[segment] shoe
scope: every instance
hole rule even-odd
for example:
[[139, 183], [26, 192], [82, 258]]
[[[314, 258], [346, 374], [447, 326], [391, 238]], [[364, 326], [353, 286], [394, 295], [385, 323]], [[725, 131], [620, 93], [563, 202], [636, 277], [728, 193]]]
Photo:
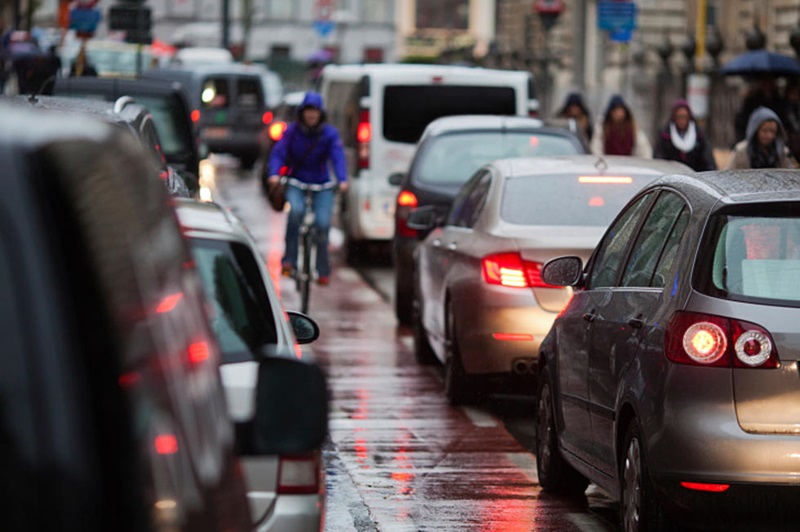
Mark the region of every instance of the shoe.
[[330, 284], [330, 277], [328, 276], [321, 276], [317, 279], [317, 283], [322, 286], [326, 286]]
[[282, 267], [282, 276], [287, 277], [293, 277], [295, 272], [295, 267], [290, 264], [283, 264]]

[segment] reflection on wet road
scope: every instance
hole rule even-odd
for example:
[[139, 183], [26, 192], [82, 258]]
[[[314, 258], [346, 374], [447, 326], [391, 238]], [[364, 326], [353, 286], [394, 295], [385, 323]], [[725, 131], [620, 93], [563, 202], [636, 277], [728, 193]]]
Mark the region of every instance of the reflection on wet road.
[[[334, 251], [334, 271], [330, 287], [312, 287], [310, 315], [319, 322], [323, 333], [312, 349], [328, 374], [331, 397], [330, 441], [326, 451], [328, 501], [325, 530], [334, 531], [560, 531], [616, 530], [614, 508], [603, 495], [590, 487], [588, 500], [575, 502], [543, 493], [537, 482], [534, 455], [529, 451], [532, 403], [511, 399], [490, 400], [474, 408], [450, 408], [444, 397], [440, 368], [419, 366], [414, 359], [409, 330], [397, 328], [391, 304], [356, 272], [342, 265], [338, 251]], [[235, 210], [255, 235], [273, 272], [277, 275], [283, 244], [284, 217], [272, 213], [260, 195], [256, 180], [229, 178], [218, 183], [217, 199]], [[276, 277], [287, 309], [299, 308], [294, 286], [287, 279]], [[516, 438], [506, 427], [506, 422], [520, 428]]]

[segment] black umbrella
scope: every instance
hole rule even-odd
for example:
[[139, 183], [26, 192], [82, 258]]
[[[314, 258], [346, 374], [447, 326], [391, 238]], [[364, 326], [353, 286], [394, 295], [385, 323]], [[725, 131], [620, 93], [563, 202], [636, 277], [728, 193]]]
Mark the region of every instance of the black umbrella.
[[765, 50], [755, 50], [738, 55], [726, 63], [719, 71], [725, 75], [762, 75], [789, 76], [800, 75], [800, 65], [793, 57]]

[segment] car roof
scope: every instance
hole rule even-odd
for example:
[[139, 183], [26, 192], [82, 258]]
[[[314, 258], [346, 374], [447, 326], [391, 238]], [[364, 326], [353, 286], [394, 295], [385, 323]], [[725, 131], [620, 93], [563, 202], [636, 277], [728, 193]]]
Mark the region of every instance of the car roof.
[[80, 92], [95, 92], [100, 90], [114, 97], [118, 97], [127, 94], [136, 95], [136, 93], [149, 94], [164, 94], [183, 93], [183, 88], [179, 81], [171, 80], [150, 78], [146, 79], [142, 78], [133, 79], [129, 78], [106, 78], [83, 76], [79, 77], [58, 78], [55, 83], [55, 93], [69, 93], [74, 90]]
[[455, 131], [474, 130], [481, 130], [540, 128], [545, 125], [543, 121], [535, 118], [506, 115], [453, 115], [438, 118], [432, 121], [426, 128], [422, 137], [434, 136]]
[[212, 202], [203, 202], [187, 199], [175, 198], [175, 205], [181, 226], [186, 233], [191, 236], [199, 236], [199, 234], [223, 236], [227, 239], [233, 239], [243, 242], [248, 242], [242, 226], [233, 219], [222, 206]]
[[489, 163], [502, 171], [506, 177], [534, 175], [573, 173], [600, 174], [632, 174], [645, 175], [690, 174], [694, 172], [689, 167], [677, 162], [658, 159], [648, 159], [636, 157], [618, 156], [574, 155], [564, 156], [543, 156], [503, 159]]
[[800, 200], [800, 171], [791, 169], [749, 169], [747, 170], [725, 170], [705, 172], [682, 176], [666, 176], [656, 181], [652, 185], [669, 185], [679, 188], [690, 186], [704, 191], [713, 198], [728, 203], [742, 203], [791, 200], [795, 201]]
[[54, 96], [15, 96], [2, 99], [7, 103], [21, 107], [51, 110], [69, 114], [78, 114], [82, 116], [92, 115], [114, 123], [128, 125], [136, 122], [150, 113], [145, 107], [134, 103], [132, 99], [121, 99], [116, 102], [109, 102], [98, 100], [73, 98]]
[[193, 75], [236, 74], [242, 74], [251, 75], [260, 78], [265, 69], [255, 66], [238, 63], [214, 63], [212, 64], [192, 64], [171, 66], [161, 69], [152, 69], [146, 72], [149, 74], [162, 72], [164, 76], [168, 77], [170, 72], [184, 72]]
[[433, 75], [452, 73], [487, 73], [503, 75], [511, 78], [516, 77], [527, 77], [531, 75], [526, 71], [518, 71], [494, 69], [488, 69], [480, 67], [453, 65], [444, 65], [401, 63], [373, 63], [369, 64], [358, 64], [326, 65], [323, 69], [323, 76], [325, 71], [361, 74], [368, 74], [377, 76], [394, 75], [405, 73], [429, 73]]

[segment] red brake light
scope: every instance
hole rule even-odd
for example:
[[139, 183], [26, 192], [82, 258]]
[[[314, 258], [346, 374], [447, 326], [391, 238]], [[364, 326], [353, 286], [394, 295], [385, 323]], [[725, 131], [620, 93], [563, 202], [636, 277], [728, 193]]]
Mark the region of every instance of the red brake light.
[[266, 125], [270, 124], [272, 121], [274, 117], [273, 113], [270, 111], [266, 111], [262, 116], [262, 122]]
[[696, 482], [680, 482], [681, 486], [688, 489], [692, 490], [719, 493], [727, 491], [731, 485], [725, 484], [695, 483]]
[[778, 368], [779, 362], [773, 341], [766, 330], [755, 324], [722, 317], [689, 312], [676, 312], [667, 326], [665, 346], [667, 358], [675, 363], [715, 367]]
[[519, 288], [559, 288], [544, 282], [541, 278], [541, 264], [536, 262], [523, 260], [518, 252], [509, 252], [490, 255], [483, 258], [482, 263], [483, 280], [490, 284]]
[[195, 109], [191, 113], [191, 118], [192, 122], [196, 123], [200, 120], [201, 116], [201, 115], [200, 111]]
[[357, 148], [357, 168], [362, 169], [369, 168], [370, 148], [369, 144], [372, 137], [372, 132], [370, 120], [370, 111], [366, 109], [360, 110], [359, 121], [356, 132]]
[[410, 191], [405, 190], [400, 192], [398, 196], [397, 201], [398, 206], [405, 207], [417, 207], [418, 203], [418, 200], [414, 193]]
[[176, 436], [172, 434], [162, 434], [155, 437], [155, 441], [154, 441], [156, 452], [161, 455], [174, 454], [178, 452], [178, 442]]
[[281, 120], [270, 125], [268, 129], [268, 134], [271, 140], [275, 142], [279, 141], [282, 137], [284, 133], [287, 128], [287, 124]]
[[529, 334], [515, 333], [492, 333], [492, 337], [497, 340], [502, 341], [533, 341], [533, 335]]
[[156, 313], [164, 313], [172, 311], [177, 305], [183, 297], [183, 292], [178, 292], [178, 293], [167, 296], [162, 299], [159, 303], [156, 308]]
[[191, 344], [188, 348], [188, 353], [189, 361], [194, 365], [198, 364], [208, 359], [210, 354], [209, 347], [207, 343], [203, 341], [199, 341]]
[[320, 488], [319, 458], [317, 454], [313, 453], [312, 454], [288, 456], [281, 456], [279, 467], [279, 479], [277, 492], [280, 494], [313, 494], [318, 492]]

